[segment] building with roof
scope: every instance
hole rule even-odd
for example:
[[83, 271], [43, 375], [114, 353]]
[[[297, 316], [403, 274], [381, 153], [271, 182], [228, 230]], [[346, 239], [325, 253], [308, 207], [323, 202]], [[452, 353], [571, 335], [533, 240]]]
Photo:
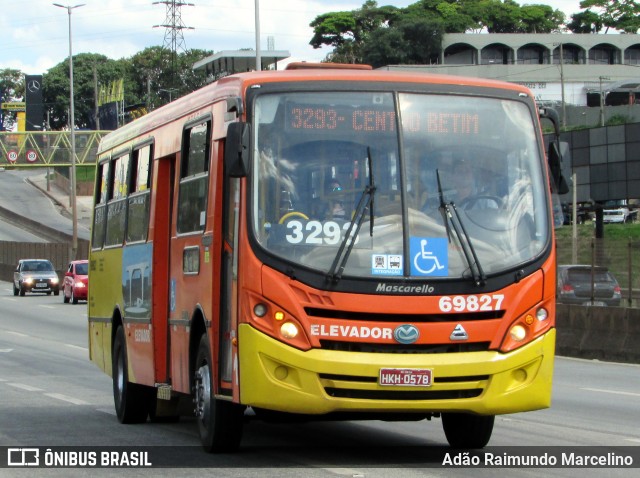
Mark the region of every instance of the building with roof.
[[[206, 77], [208, 82], [214, 81], [220, 78], [231, 74], [255, 70], [256, 68], [257, 56], [255, 50], [225, 50], [204, 58], [193, 65], [192, 69], [197, 72], [202, 72]], [[261, 70], [277, 69], [278, 63], [290, 57], [290, 52], [286, 50], [260, 50], [260, 56]]]
[[590, 94], [610, 91], [612, 85], [630, 80], [640, 81], [640, 35], [624, 34], [444, 34], [442, 49], [437, 65], [391, 65], [388, 69], [415, 69], [447, 74], [495, 79], [523, 84], [531, 89], [540, 103], [560, 104], [564, 100], [567, 105], [586, 106]]

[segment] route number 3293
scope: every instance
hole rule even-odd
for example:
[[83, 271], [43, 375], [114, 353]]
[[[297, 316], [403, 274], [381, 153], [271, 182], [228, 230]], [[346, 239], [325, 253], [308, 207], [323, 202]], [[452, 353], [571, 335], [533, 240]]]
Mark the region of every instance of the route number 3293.
[[501, 294], [494, 294], [492, 295], [480, 295], [458, 296], [444, 296], [440, 298], [439, 303], [440, 312], [449, 312], [453, 311], [458, 312], [466, 312], [489, 311], [499, 310], [505, 295]]

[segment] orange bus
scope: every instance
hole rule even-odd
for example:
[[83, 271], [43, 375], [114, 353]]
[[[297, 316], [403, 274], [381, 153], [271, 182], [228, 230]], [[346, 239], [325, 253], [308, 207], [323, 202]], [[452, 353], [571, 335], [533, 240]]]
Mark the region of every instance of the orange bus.
[[285, 71], [252, 72], [226, 77], [126, 125], [104, 137], [99, 147], [91, 248], [88, 310], [91, 360], [112, 377], [115, 406], [120, 422], [133, 423], [178, 416], [191, 399], [203, 447], [208, 451], [232, 451], [240, 446], [244, 420], [291, 418], [414, 420], [440, 418], [450, 446], [482, 448], [490, 441], [495, 415], [546, 408], [550, 403], [555, 341], [555, 257], [551, 185], [559, 184], [560, 159], [556, 142], [551, 143], [547, 161], [538, 110], [528, 89], [514, 84], [447, 76], [328, 66], [300, 65]]

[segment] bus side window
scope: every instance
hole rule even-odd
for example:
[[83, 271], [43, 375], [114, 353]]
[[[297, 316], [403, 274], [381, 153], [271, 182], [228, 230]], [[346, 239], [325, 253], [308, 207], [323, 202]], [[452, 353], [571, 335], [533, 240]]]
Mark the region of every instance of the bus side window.
[[183, 137], [183, 141], [181, 170], [178, 205], [177, 233], [184, 233], [204, 230], [206, 213], [206, 201], [208, 188], [210, 139], [211, 121], [206, 121], [185, 130]]
[[151, 165], [152, 149], [151, 145], [147, 145], [139, 149], [134, 150], [131, 171], [131, 178], [130, 187], [131, 193], [128, 199], [127, 224], [127, 242], [143, 241], [147, 239], [150, 207]]
[[105, 246], [111, 246], [122, 245], [124, 239], [126, 220], [126, 200], [128, 193], [128, 173], [130, 158], [129, 153], [119, 157], [112, 162], [113, 172], [110, 178], [110, 190], [109, 192], [110, 198], [107, 204], [107, 210], [106, 233]]
[[99, 249], [103, 247], [104, 243], [104, 236], [106, 225], [106, 206], [108, 195], [109, 170], [110, 162], [107, 161], [102, 163], [97, 169], [97, 176], [95, 195], [95, 205], [91, 244], [93, 249]]

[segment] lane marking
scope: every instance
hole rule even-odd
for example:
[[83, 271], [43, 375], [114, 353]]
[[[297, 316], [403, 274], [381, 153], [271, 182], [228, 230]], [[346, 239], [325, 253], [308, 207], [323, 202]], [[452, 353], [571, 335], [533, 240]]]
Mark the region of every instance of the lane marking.
[[640, 397], [640, 393], [629, 392], [621, 391], [609, 390], [593, 388], [581, 388], [581, 390], [589, 391], [593, 392], [606, 393], [620, 395], [638, 397]]
[[116, 413], [114, 409], [96, 409], [96, 411], [108, 414], [114, 416], [116, 416]]
[[88, 349], [87, 347], [83, 347], [71, 344], [63, 344], [67, 347], [79, 350], [85, 352], [83, 351], [88, 351]]
[[15, 383], [11, 382], [13, 383], [7, 383], [7, 385], [20, 389], [27, 391], [38, 392], [43, 392], [44, 390], [39, 388], [19, 383]]
[[6, 349], [0, 349], [0, 353], [8, 353], [14, 350], [10, 348]]
[[5, 333], [22, 337], [29, 337], [29, 335], [18, 332], [12, 331], [6, 331]]
[[52, 305], [48, 305], [40, 304], [38, 306], [42, 308], [52, 309], [56, 309], [57, 307]]
[[77, 405], [88, 405], [88, 402], [72, 397], [66, 395], [55, 393], [44, 393], [45, 396], [67, 402]]

